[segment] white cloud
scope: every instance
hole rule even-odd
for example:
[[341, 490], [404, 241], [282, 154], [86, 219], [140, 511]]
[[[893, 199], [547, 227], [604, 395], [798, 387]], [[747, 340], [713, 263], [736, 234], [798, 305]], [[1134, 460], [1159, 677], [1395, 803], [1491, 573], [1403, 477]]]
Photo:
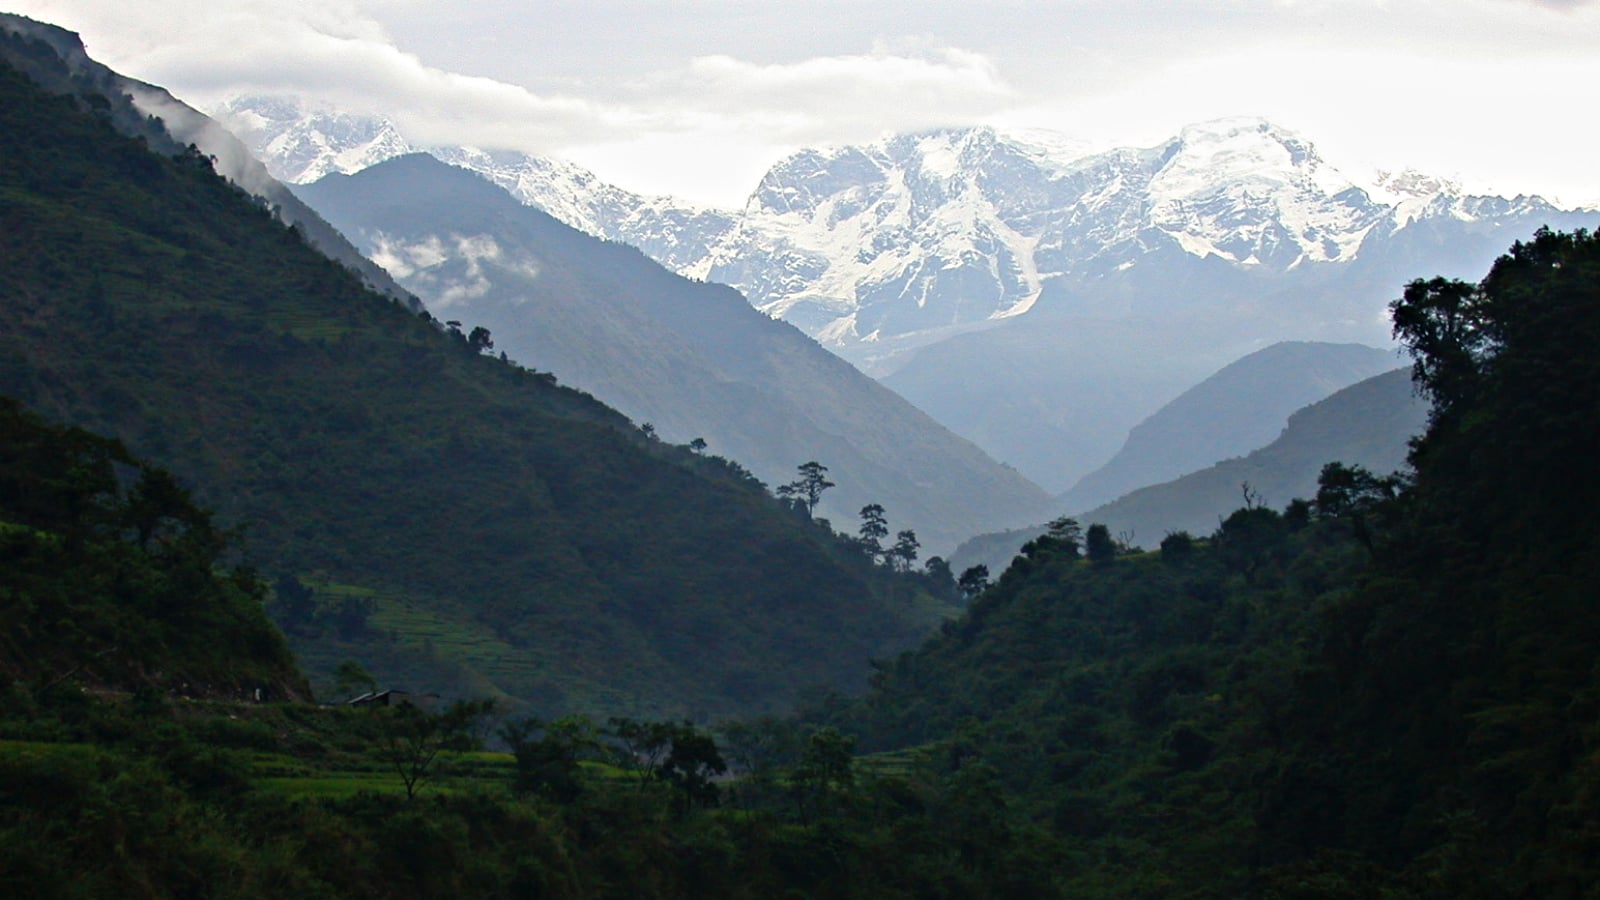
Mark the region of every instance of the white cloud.
[[443, 244], [437, 236], [430, 236], [424, 240], [408, 242], [378, 231], [370, 240], [372, 247], [369, 257], [378, 265], [395, 277], [402, 279], [409, 278], [420, 270], [430, 268], [441, 264], [449, 259]]
[[513, 0], [483, 0], [469, 8], [425, 0], [160, 0], [13, 0], [12, 9], [83, 32], [92, 55], [128, 74], [167, 86], [189, 103], [208, 107], [235, 93], [292, 93], [391, 118], [412, 142], [502, 146], [567, 157], [628, 188], [737, 204], [775, 157], [800, 146], [865, 141], [888, 131], [977, 123], [1022, 124], [1122, 145], [1154, 143], [1189, 122], [1227, 114], [1258, 114], [1281, 120], [1328, 150], [1343, 148], [1394, 165], [1439, 166], [1517, 188], [1561, 193], [1571, 201], [1600, 200], [1600, 183], [1577, 156], [1599, 136], [1586, 111], [1600, 105], [1594, 48], [1600, 45], [1600, 2], [1577, 0], [1054, 0], [973, 4], [968, 0], [826, 0], [811, 2], [640, 4], [631, 0], [551, 0], [533, 7]]
[[[437, 311], [485, 296], [494, 286], [485, 269], [492, 267], [530, 279], [538, 277], [540, 269], [535, 261], [508, 255], [491, 234], [465, 235], [453, 233], [445, 237], [434, 235], [408, 240], [379, 231], [367, 236], [370, 247], [369, 258], [396, 278], [410, 281], [428, 297], [428, 305]], [[463, 264], [445, 273], [438, 270], [453, 261]]]
[[1379, 50], [1287, 45], [1216, 57], [1194, 57], [1153, 69], [1114, 92], [1012, 114], [1009, 121], [1034, 125], [1073, 122], [1075, 132], [1103, 146], [1115, 142], [1147, 146], [1167, 138], [1184, 123], [1236, 114], [1259, 115], [1293, 129], [1316, 144], [1325, 157], [1356, 175], [1365, 167], [1416, 168], [1459, 180], [1470, 190], [1537, 193], [1575, 205], [1600, 199], [1592, 154], [1600, 129], [1590, 117], [1573, 113], [1600, 102], [1600, 58], [1476, 59], [1423, 55], [1399, 56]]
[[729, 119], [746, 129], [760, 128], [775, 142], [832, 141], [872, 137], [880, 133], [957, 123], [992, 114], [1018, 102], [1018, 94], [1006, 84], [991, 61], [979, 54], [953, 47], [936, 47], [909, 53], [880, 44], [869, 54], [811, 58], [790, 64], [760, 64], [723, 55], [694, 58], [685, 69], [651, 79], [640, 92], [640, 99], [674, 110], [681, 121]]
[[[867, 52], [812, 57], [785, 63], [760, 63], [725, 54], [700, 55], [640, 77], [588, 77], [542, 93], [491, 78], [445, 71], [396, 46], [376, 17], [385, 11], [427, 4], [286, 0], [211, 0], [197, 16], [191, 3], [151, 0], [138, 5], [100, 0], [20, 0], [21, 12], [82, 31], [93, 55], [127, 74], [170, 87], [190, 104], [209, 108], [236, 94], [291, 94], [355, 113], [384, 115], [413, 143], [461, 143], [562, 155], [609, 170], [629, 187], [687, 192], [712, 199], [694, 185], [722, 178], [716, 201], [735, 201], [725, 182], [731, 172], [758, 178], [760, 165], [728, 161], [727, 150], [744, 151], [766, 162], [800, 144], [869, 140], [884, 132], [963, 123], [1005, 109], [1019, 98], [987, 57], [924, 38], [864, 42]], [[697, 170], [676, 175], [662, 168], [677, 161]]]
[[211, 0], [198, 15], [193, 4], [159, 0], [137, 4], [121, 2], [16, 0], [20, 13], [82, 31], [92, 56], [130, 75], [167, 86], [192, 105], [209, 106], [238, 93], [299, 94], [359, 113], [382, 113], [394, 119], [413, 139], [425, 142], [457, 139], [466, 130], [476, 143], [555, 147], [576, 140], [623, 133], [637, 124], [628, 112], [574, 96], [542, 96], [515, 84], [439, 70], [393, 45], [382, 26], [352, 0], [268, 2], [264, 0]]

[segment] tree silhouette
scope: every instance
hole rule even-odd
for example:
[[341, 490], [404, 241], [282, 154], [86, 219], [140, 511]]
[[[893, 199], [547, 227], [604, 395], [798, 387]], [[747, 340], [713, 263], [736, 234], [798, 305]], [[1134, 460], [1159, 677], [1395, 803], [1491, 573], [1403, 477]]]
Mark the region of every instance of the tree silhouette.
[[881, 541], [889, 532], [884, 508], [879, 504], [874, 503], [863, 507], [860, 511], [862, 522], [858, 533], [862, 547], [869, 555], [875, 558], [883, 552]]
[[914, 531], [909, 529], [898, 532], [896, 543], [888, 552], [894, 568], [898, 571], [910, 571], [917, 558], [920, 545]]
[[799, 476], [796, 481], [781, 486], [776, 490], [779, 497], [793, 500], [804, 506], [808, 517], [814, 516], [815, 510], [823, 492], [836, 485], [826, 478], [827, 467], [814, 460], [800, 465], [797, 470]]
[[1090, 525], [1085, 534], [1085, 552], [1090, 561], [1096, 564], [1107, 564], [1114, 560], [1117, 552], [1116, 544], [1110, 534], [1109, 529], [1106, 525], [1097, 523]]
[[962, 572], [957, 582], [958, 587], [966, 600], [970, 601], [989, 587], [989, 570], [986, 565], [980, 564], [968, 568]]

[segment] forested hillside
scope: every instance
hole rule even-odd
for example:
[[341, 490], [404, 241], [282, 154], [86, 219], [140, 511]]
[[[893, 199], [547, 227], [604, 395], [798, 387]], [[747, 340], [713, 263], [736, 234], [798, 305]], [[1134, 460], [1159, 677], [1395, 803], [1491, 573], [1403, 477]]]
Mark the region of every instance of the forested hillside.
[[1600, 581], [1600, 479], [1590, 464], [1600, 444], [1600, 237], [1542, 232], [1501, 259], [1480, 286], [1441, 279], [1413, 283], [1393, 308], [1396, 333], [1416, 358], [1415, 379], [1434, 404], [1429, 429], [1413, 449], [1414, 476], [1394, 480], [1336, 464], [1325, 467], [1315, 498], [1275, 509], [1241, 508], [1207, 539], [1171, 534], [1156, 553], [1123, 555], [1105, 530], [1061, 520], [939, 637], [881, 669], [864, 701], [820, 709], [815, 716], [856, 731], [869, 749], [931, 745], [949, 767], [989, 766], [1022, 817], [1047, 826], [1068, 844], [1061, 876], [1074, 893], [1117, 896], [1586, 897], [1596, 886], [1600, 689], [1592, 655], [1600, 635], [1594, 588]]
[[50, 687], [70, 679], [96, 687], [165, 689], [196, 696], [239, 696], [261, 690], [278, 699], [309, 694], [280, 633], [261, 610], [266, 588], [250, 569], [227, 563], [234, 536], [219, 528], [166, 471], [134, 460], [120, 444], [76, 429], [49, 425], [8, 398], [0, 398], [0, 555], [6, 571], [0, 578], [0, 678]]
[[[1165, 535], [1178, 530], [1206, 535], [1249, 496], [1252, 502], [1276, 507], [1315, 494], [1319, 472], [1330, 459], [1361, 466], [1375, 473], [1391, 473], [1405, 467], [1410, 439], [1423, 432], [1429, 403], [1414, 388], [1409, 368], [1398, 368], [1358, 383], [1293, 413], [1277, 439], [1247, 455], [1223, 460], [1170, 481], [1138, 489], [1077, 516], [1084, 521], [1105, 524], [1112, 535], [1140, 548], [1154, 549]], [[994, 571], [1003, 571], [1021, 545], [1045, 532], [1042, 526], [974, 537], [951, 555], [951, 564], [957, 571], [979, 563]]]
[[773, 498], [735, 464], [658, 442], [591, 398], [556, 385], [554, 378], [486, 356], [484, 344], [365, 290], [355, 275], [319, 254], [194, 153], [168, 159], [119, 134], [84, 100], [47, 95], [9, 67], [0, 70], [0, 390], [50, 417], [122, 439], [133, 451], [167, 467], [225, 522], [245, 528], [248, 558], [295, 594], [310, 585], [311, 603], [269, 605], [309, 661], [323, 674], [344, 657], [365, 661], [386, 683], [522, 701], [536, 709], [713, 714], [777, 707], [808, 683], [859, 684], [869, 659], [909, 645], [937, 621], [943, 604]]

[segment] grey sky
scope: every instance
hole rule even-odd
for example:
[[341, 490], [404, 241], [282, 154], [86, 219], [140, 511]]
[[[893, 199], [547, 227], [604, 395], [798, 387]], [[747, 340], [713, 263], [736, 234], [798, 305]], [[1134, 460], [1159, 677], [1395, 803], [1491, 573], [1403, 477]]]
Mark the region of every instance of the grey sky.
[[344, 108], [388, 114], [415, 140], [513, 147], [568, 157], [626, 188], [738, 205], [772, 161], [801, 145], [866, 141], [888, 131], [980, 123], [1050, 129], [1102, 146], [1153, 144], [1189, 122], [1235, 114], [1262, 115], [1300, 132], [1337, 165], [1415, 166], [1484, 189], [1543, 193], [1569, 203], [1600, 202], [1593, 152], [1600, 130], [1600, 3], [1565, 0], [1292, 0], [997, 2], [811, 2], [725, 0], [548, 2], [392, 0], [10, 0], [8, 9], [78, 30], [97, 58], [205, 108], [237, 92], [304, 93]]

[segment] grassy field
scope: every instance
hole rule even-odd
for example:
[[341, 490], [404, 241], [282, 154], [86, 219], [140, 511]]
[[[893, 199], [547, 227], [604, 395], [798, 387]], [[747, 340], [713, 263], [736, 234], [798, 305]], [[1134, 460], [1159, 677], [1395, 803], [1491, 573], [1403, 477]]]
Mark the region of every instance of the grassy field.
[[[313, 763], [283, 754], [260, 754], [251, 760], [251, 781], [259, 787], [298, 797], [347, 797], [366, 791], [381, 793], [405, 793], [405, 786], [393, 762], [380, 750], [369, 756], [318, 761]], [[420, 782], [418, 793], [439, 792], [496, 791], [506, 789], [514, 777], [515, 761], [511, 754], [488, 752], [445, 752], [436, 759], [427, 776]]]
[[872, 778], [906, 778], [919, 768], [924, 768], [933, 750], [925, 745], [904, 749], [877, 753], [856, 757], [852, 768], [856, 775]]
[[506, 641], [466, 610], [446, 607], [435, 600], [362, 585], [328, 582], [307, 575], [301, 580], [314, 590], [319, 606], [330, 611], [349, 598], [370, 601], [372, 608], [365, 633], [346, 641], [330, 623], [318, 627], [315, 633], [290, 628], [290, 643], [304, 670], [311, 674], [319, 699], [338, 700], [331, 673], [345, 660], [357, 661], [378, 679], [379, 687], [442, 695], [446, 698], [483, 698], [495, 700], [507, 714], [541, 713], [542, 709], [585, 708], [634, 715], [642, 714], [639, 698], [619, 692], [597, 689], [594, 681], [566, 669], [547, 656]]

